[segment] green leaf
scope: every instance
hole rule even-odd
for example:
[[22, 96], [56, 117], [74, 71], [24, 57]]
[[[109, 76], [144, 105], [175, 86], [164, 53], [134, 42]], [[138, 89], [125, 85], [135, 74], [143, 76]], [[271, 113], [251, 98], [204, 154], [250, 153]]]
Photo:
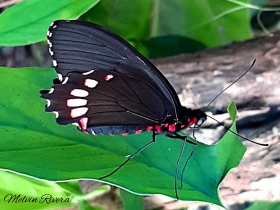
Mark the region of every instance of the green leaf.
[[[147, 0], [139, 1], [134, 1], [124, 0], [120, 3], [114, 0], [103, 0], [88, 12], [81, 17], [85, 20], [95, 22], [108, 28], [121, 36], [127, 40], [143, 54], [152, 58], [165, 57], [183, 53], [195, 52], [204, 48], [202, 46], [215, 47], [227, 44], [233, 41], [242, 40], [250, 38], [252, 34], [250, 26], [250, 9], [248, 7], [249, 0], [241, 0], [236, 2], [230, 1], [210, 0], [181, 0], [177, 1], [163, 0], [156, 0], [152, 2]], [[151, 37], [154, 42], [156, 43], [151, 43]]]
[[143, 43], [147, 48], [148, 57], [151, 58], [160, 58], [165, 57], [172, 56], [184, 53], [193, 53], [195, 52], [206, 48], [203, 44], [192, 39], [180, 36], [175, 36], [171, 35], [169, 36], [165, 36], [153, 38], [147, 40]]
[[42, 1], [38, 0], [28, 0], [17, 4], [11, 7], [5, 11], [0, 15], [0, 46], [14, 46], [25, 45], [45, 40], [47, 30], [52, 21], [59, 19], [75, 19], [99, 2], [99, 0], [84, 1], [76, 0], [46, 0]]
[[132, 210], [130, 209], [137, 210], [143, 210], [144, 208], [143, 197], [138, 195], [133, 194], [125, 190], [120, 189], [120, 195], [123, 202], [124, 208], [124, 210]]
[[120, 2], [113, 0], [103, 0], [89, 11], [82, 16], [82, 19], [96, 23], [108, 28], [116, 33], [122, 37], [134, 43], [140, 40], [147, 39], [149, 36], [149, 28], [150, 18], [149, 18], [152, 8], [152, 2], [149, 0], [134, 1], [128, 0], [123, 0]]
[[143, 54], [147, 56], [147, 48], [142, 44], [143, 40], [149, 39], [150, 27], [150, 17], [152, 10], [152, 2], [149, 0], [134, 1], [128, 0], [122, 0], [121, 4], [119, 1], [111, 0], [102, 0], [101, 2], [82, 16], [82, 19], [88, 21], [96, 23], [101, 25], [109, 29], [115, 33], [122, 37], [128, 41]]
[[233, 102], [231, 103], [230, 103], [227, 110], [230, 114], [230, 116], [232, 120], [232, 121], [236, 121], [237, 111], [236, 106]]
[[[39, 97], [39, 90], [51, 88], [52, 79], [56, 76], [54, 69], [24, 68], [18, 69], [0, 68], [0, 76], [1, 80], [0, 87], [0, 114], [1, 118], [0, 125], [1, 140], [0, 157], [0, 168], [6, 169], [42, 179], [57, 181], [77, 179], [96, 179], [109, 173], [116, 168], [125, 160], [126, 155], [132, 154], [151, 140], [151, 132], [139, 135], [117, 136], [97, 136], [87, 135], [78, 131], [74, 125], [63, 126], [56, 124], [54, 115], [44, 111], [44, 106], [46, 102]], [[237, 166], [242, 158], [245, 148], [237, 136], [228, 132], [216, 146], [208, 146], [198, 142], [198, 147], [188, 163], [183, 179], [183, 187], [177, 190], [181, 200], [205, 201], [220, 205], [217, 189], [219, 184], [230, 168]], [[155, 144], [146, 149], [129, 162], [116, 173], [102, 181], [111, 183], [139, 194], [162, 194], [174, 197], [174, 179], [176, 164], [183, 142], [159, 135]], [[193, 149], [193, 145], [187, 145], [179, 168], [182, 169], [185, 161]], [[235, 123], [231, 129], [235, 131]]]
[[[182, 0], [178, 1], [160, 0], [156, 0], [154, 3], [154, 7], [152, 23], [152, 31], [151, 33], [152, 37], [170, 35], [179, 35], [191, 38], [203, 43], [209, 47], [214, 47], [226, 44], [234, 40], [243, 40], [251, 37], [250, 20], [250, 10], [244, 6], [227, 1], [215, 0], [194, 0], [190, 1]], [[249, 0], [241, 0], [238, 2], [249, 2]]]

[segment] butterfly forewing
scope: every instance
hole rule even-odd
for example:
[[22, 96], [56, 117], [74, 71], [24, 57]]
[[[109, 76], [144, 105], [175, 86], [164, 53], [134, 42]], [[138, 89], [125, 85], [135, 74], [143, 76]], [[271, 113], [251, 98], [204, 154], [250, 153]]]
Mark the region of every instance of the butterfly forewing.
[[[123, 39], [104, 28], [100, 26], [86, 22], [76, 21], [55, 21], [50, 28], [48, 34], [48, 40], [50, 48], [50, 52], [52, 56], [57, 73], [65, 77], [71, 72], [79, 72], [83, 73], [92, 70], [97, 70], [108, 69], [115, 72], [141, 79], [150, 84], [162, 95], [166, 97], [167, 106], [172, 103], [172, 107], [166, 107], [167, 114], [173, 114], [176, 119], [180, 110], [180, 103], [177, 95], [174, 89], [162, 74], [145, 58]], [[145, 94], [145, 95], [139, 97], [148, 97], [151, 100], [157, 100]], [[165, 101], [162, 101], [162, 102], [165, 107]], [[139, 85], [137, 88], [141, 88]]]

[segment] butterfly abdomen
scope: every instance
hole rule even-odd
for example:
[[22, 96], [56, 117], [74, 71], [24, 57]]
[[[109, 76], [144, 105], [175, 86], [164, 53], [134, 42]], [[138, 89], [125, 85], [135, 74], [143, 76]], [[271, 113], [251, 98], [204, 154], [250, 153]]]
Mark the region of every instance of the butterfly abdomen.
[[91, 127], [86, 129], [86, 132], [93, 135], [124, 135], [135, 134], [139, 134], [145, 131], [147, 127], [145, 126], [98, 126], [96, 127]]
[[[140, 134], [143, 132], [149, 132], [154, 131], [158, 134], [168, 132], [170, 133], [179, 131], [178, 130], [178, 128], [176, 128], [175, 124], [168, 124], [166, 123], [162, 125], [144, 126], [96, 126], [88, 128], [85, 130], [83, 131], [85, 132], [92, 135], [118, 135], [123, 135], [125, 136], [131, 134]], [[184, 127], [180, 126], [180, 130]]]

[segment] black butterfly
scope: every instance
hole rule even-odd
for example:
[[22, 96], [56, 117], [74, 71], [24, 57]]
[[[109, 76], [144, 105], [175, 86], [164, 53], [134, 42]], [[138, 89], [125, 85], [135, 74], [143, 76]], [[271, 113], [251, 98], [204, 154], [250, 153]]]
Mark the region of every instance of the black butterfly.
[[[59, 20], [52, 23], [47, 34], [49, 49], [55, 69], [59, 76], [55, 81], [51, 90], [41, 90], [42, 98], [47, 99], [46, 111], [56, 113], [56, 119], [58, 124], [75, 124], [79, 130], [92, 135], [105, 134], [125, 135], [130, 134], [139, 134], [144, 131], [152, 133], [152, 140], [129, 158], [115, 170], [102, 178], [105, 178], [114, 173], [137, 154], [155, 142], [156, 135], [161, 134], [188, 142], [195, 146], [196, 144], [177, 132], [189, 126], [200, 127], [206, 119], [206, 114], [200, 110], [192, 110], [182, 106], [174, 89], [168, 81], [155, 66], [137, 51], [127, 42], [112, 32], [98, 25], [76, 20], [71, 21]], [[176, 179], [178, 172], [178, 163], [175, 178], [175, 194], [178, 199]]]

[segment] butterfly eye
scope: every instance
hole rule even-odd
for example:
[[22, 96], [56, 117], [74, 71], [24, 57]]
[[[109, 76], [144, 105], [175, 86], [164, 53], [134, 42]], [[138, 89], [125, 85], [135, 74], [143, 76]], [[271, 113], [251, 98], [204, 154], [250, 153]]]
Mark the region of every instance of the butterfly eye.
[[200, 117], [196, 123], [196, 127], [200, 127], [204, 122], [206, 119], [207, 118], [202, 117], [201, 119]]

